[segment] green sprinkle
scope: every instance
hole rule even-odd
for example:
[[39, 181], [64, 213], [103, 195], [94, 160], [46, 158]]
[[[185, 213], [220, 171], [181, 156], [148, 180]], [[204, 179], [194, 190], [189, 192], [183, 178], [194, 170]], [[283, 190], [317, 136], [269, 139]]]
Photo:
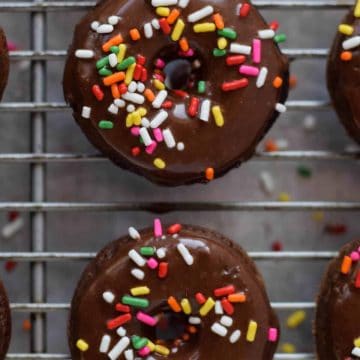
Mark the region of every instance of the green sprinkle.
[[141, 298], [134, 297], [127, 295], [126, 295], [122, 297], [122, 303], [128, 305], [135, 307], [144, 308], [148, 307], [149, 305], [149, 300]]
[[222, 29], [217, 31], [219, 32], [217, 32], [219, 36], [222, 36], [229, 39], [234, 40], [237, 38], [237, 34], [233, 29], [229, 28], [226, 28]]
[[112, 75], [112, 71], [105, 67], [101, 68], [99, 71], [99, 75], [103, 76], [107, 76]]
[[277, 43], [282, 43], [286, 41], [287, 39], [286, 35], [282, 33], [283, 34], [278, 34], [274, 37], [274, 41]]
[[215, 48], [213, 51], [213, 55], [216, 57], [221, 57], [226, 55], [227, 51], [225, 49], [221, 50], [222, 49]]
[[203, 94], [201, 93], [205, 93], [206, 89], [206, 85], [205, 81], [199, 81], [198, 84], [198, 93]]
[[307, 166], [299, 165], [297, 169], [298, 175], [304, 178], [310, 178], [312, 176], [312, 172], [310, 168], [306, 167]]
[[154, 255], [155, 251], [156, 250], [152, 247], [141, 247], [140, 250], [140, 254], [146, 256], [150, 256]]
[[97, 61], [96, 66], [97, 69], [100, 69], [108, 65], [109, 64], [109, 60], [108, 56], [107, 56]]
[[130, 56], [122, 61], [121, 63], [117, 65], [117, 70], [119, 70], [119, 71], [127, 69], [128, 67], [136, 62], [136, 59], [134, 57]]
[[148, 339], [144, 338], [141, 338], [137, 336], [133, 336], [132, 339], [132, 344], [135, 349], [138, 350], [146, 346], [148, 342]]
[[98, 125], [100, 129], [113, 129], [114, 125], [113, 122], [105, 120], [101, 120]]
[[119, 53], [119, 47], [117, 46], [112, 46], [110, 49], [111, 52], [117, 54]]

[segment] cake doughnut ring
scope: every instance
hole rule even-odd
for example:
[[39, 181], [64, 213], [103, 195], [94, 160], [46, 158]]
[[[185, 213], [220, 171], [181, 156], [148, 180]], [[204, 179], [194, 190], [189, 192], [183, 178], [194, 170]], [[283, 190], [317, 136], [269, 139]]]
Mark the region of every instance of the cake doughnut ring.
[[5, 34], [2, 28], [0, 26], [0, 80], [0, 101], [1, 99], [7, 83], [9, 72], [9, 57], [7, 43], [6, 39]]

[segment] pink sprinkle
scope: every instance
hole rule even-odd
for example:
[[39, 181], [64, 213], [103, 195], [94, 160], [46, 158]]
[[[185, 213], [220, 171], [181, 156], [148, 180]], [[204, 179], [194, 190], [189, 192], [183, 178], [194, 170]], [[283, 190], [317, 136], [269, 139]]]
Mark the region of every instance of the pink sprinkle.
[[152, 326], [156, 326], [158, 319], [147, 314], [143, 312], [139, 311], [136, 316], [137, 320], [146, 324], [147, 325]]
[[11, 41], [7, 41], [7, 47], [9, 51], [14, 51], [18, 49], [18, 46], [16, 45], [17, 44]]
[[268, 340], [271, 342], [276, 342], [278, 338], [278, 330], [275, 328], [269, 328], [268, 335]]
[[357, 251], [353, 251], [350, 256], [353, 262], [354, 261], [359, 261], [360, 257], [360, 255]]
[[155, 73], [153, 75], [154, 78], [162, 82], [164, 82], [164, 78], [161, 74]]
[[156, 259], [152, 257], [147, 261], [148, 268], [149, 267], [151, 269], [156, 269], [158, 267], [158, 263]]
[[155, 141], [151, 141], [153, 142], [145, 148], [146, 153], [150, 155], [153, 153], [157, 146], [157, 143]]
[[131, 134], [135, 136], [139, 136], [140, 134], [140, 127], [135, 126], [131, 128]]
[[181, 56], [188, 57], [192, 57], [194, 54], [194, 50], [190, 48], [187, 52], [179, 51], [178, 55], [179, 54]]
[[144, 357], [150, 354], [151, 351], [149, 347], [147, 346], [144, 347], [138, 351], [138, 354], [143, 357]]
[[153, 131], [154, 136], [157, 142], [161, 142], [163, 141], [163, 137], [161, 129], [157, 128], [156, 127]]
[[245, 65], [241, 65], [239, 69], [239, 72], [242, 74], [250, 76], [258, 76], [259, 72], [259, 69], [253, 66]]
[[154, 233], [155, 237], [161, 237], [163, 234], [162, 225], [160, 219], [156, 218], [155, 220], [154, 218]]
[[257, 39], [254, 39], [253, 42], [253, 59], [254, 63], [260, 63], [261, 61], [261, 40]]
[[162, 59], [158, 58], [155, 62], [155, 66], [160, 69], [163, 69], [165, 67], [165, 63]]

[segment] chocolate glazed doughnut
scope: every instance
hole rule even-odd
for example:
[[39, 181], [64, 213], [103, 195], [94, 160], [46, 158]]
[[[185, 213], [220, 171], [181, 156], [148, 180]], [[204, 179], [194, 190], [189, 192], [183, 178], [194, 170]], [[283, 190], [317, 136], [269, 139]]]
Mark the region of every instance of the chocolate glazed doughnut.
[[119, 166], [142, 175], [154, 182], [165, 185], [177, 185], [208, 181], [220, 176], [252, 156], [256, 146], [274, 122], [279, 113], [286, 110], [284, 104], [288, 90], [288, 61], [280, 52], [276, 43], [281, 39], [248, 2], [235, 0], [151, 0], [103, 0], [81, 20], [77, 26], [72, 44], [70, 48], [64, 76], [64, 92], [66, 100], [72, 108], [74, 117], [89, 140], [103, 153]]
[[1, 99], [7, 82], [9, 71], [9, 58], [7, 44], [5, 35], [3, 30], [0, 26], [0, 99]]
[[360, 239], [344, 246], [341, 250], [339, 256], [330, 263], [327, 271], [324, 277], [317, 303], [317, 307], [315, 328], [317, 349], [319, 360], [344, 360], [360, 359], [360, 249]]
[[349, 12], [343, 20], [339, 28], [332, 47], [328, 61], [327, 70], [327, 80], [329, 92], [335, 109], [340, 119], [344, 125], [349, 135], [360, 144], [360, 48], [360, 4], [358, 1], [358, 5]]
[[220, 234], [203, 228], [173, 224], [164, 232], [160, 220], [155, 220], [154, 229], [147, 229], [140, 232], [133, 228], [129, 228], [129, 234], [105, 247], [85, 269], [72, 300], [68, 333], [72, 359], [131, 359], [148, 356], [152, 359], [187, 359], [200, 360], [219, 359], [226, 354], [226, 359], [231, 360], [245, 359], [270, 360], [275, 352], [279, 336], [278, 320], [270, 306], [263, 281], [253, 262], [241, 248]]
[[5, 359], [6, 354], [9, 346], [11, 334], [11, 320], [10, 309], [8, 299], [5, 290], [1, 281], [0, 282], [0, 359]]

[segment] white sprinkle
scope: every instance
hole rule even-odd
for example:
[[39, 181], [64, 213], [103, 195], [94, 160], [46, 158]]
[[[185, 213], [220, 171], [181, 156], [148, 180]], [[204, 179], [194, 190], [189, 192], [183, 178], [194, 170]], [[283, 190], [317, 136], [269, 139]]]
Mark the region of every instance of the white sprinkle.
[[260, 39], [272, 39], [275, 35], [275, 31], [271, 29], [263, 29], [265, 30], [260, 30], [258, 31], [258, 35]]
[[119, 110], [119, 109], [115, 104], [111, 104], [108, 109], [109, 112], [115, 115], [117, 115]]
[[178, 6], [182, 8], [186, 8], [188, 5], [190, 1], [191, 0], [179, 0]]
[[91, 24], [91, 29], [95, 31], [97, 30], [100, 25], [100, 22], [96, 21], [93, 21]]
[[108, 23], [111, 25], [117, 25], [119, 23], [120, 19], [118, 16], [112, 15], [114, 16], [110, 16], [108, 19]]
[[79, 49], [75, 51], [75, 55], [77, 58], [84, 59], [90, 59], [94, 57], [95, 55], [94, 51], [93, 50]]
[[126, 102], [124, 100], [120, 99], [115, 99], [114, 102], [115, 105], [120, 108], [124, 108], [126, 104]]
[[360, 347], [354, 347], [351, 354], [357, 357], [360, 357]]
[[114, 28], [113, 25], [107, 24], [103, 24], [101, 25], [96, 29], [97, 33], [104, 34], [110, 33], [113, 32]]
[[127, 92], [126, 93], [122, 95], [122, 98], [127, 101], [129, 101], [136, 104], [142, 104], [145, 102], [145, 98], [143, 95], [135, 93]]
[[158, 112], [158, 113], [153, 119], [150, 124], [151, 128], [156, 128], [160, 126], [168, 117], [168, 112], [164, 111], [166, 110], [162, 110]]
[[179, 151], [183, 151], [185, 148], [185, 146], [183, 142], [179, 142], [178, 144], [177, 142], [177, 150]]
[[230, 317], [225, 315], [221, 317], [220, 322], [223, 325], [227, 327], [231, 327], [233, 324], [233, 319]]
[[158, 19], [153, 19], [151, 22], [152, 25], [154, 29], [158, 30], [160, 29], [160, 25]]
[[181, 243], [177, 245], [177, 248], [179, 252], [183, 258], [186, 264], [190, 266], [193, 265], [194, 261], [194, 259], [192, 255], [191, 255], [189, 251], [184, 244]]
[[272, 176], [269, 172], [265, 171], [262, 171], [260, 174], [260, 184], [265, 193], [270, 195], [273, 194], [273, 193], [275, 189], [275, 185], [274, 180]]
[[141, 82], [138, 82], [137, 85], [137, 91], [141, 93], [143, 93], [145, 90], [145, 84]]
[[139, 240], [141, 237], [138, 231], [133, 227], [129, 227], [128, 229], [128, 233], [131, 238], [135, 240]]
[[275, 107], [275, 110], [279, 112], [280, 113], [285, 113], [287, 109], [285, 105], [280, 103], [277, 103]]
[[109, 350], [111, 341], [111, 337], [108, 335], [104, 335], [102, 338], [99, 349], [100, 354], [101, 353], [107, 353]]
[[20, 231], [24, 225], [24, 221], [23, 218], [20, 217], [12, 221], [5, 225], [2, 229], [2, 237], [7, 239], [12, 237], [12, 236], [16, 235], [16, 233]]
[[150, 126], [150, 120], [149, 122], [148, 118], [144, 117], [141, 119], [141, 125], [146, 128], [149, 128]]
[[136, 278], [139, 280], [143, 280], [145, 276], [145, 273], [140, 269], [135, 268], [131, 270], [131, 274]]
[[130, 340], [129, 337], [123, 337], [113, 348], [108, 354], [108, 357], [112, 360], [117, 360], [124, 351], [129, 345], [130, 344]]
[[112, 304], [115, 298], [115, 296], [111, 291], [107, 291], [105, 292], [104, 292], [102, 296], [105, 301], [110, 304]]
[[344, 50], [347, 50], [355, 48], [359, 46], [360, 44], [360, 36], [355, 36], [343, 41], [342, 46]]
[[115, 53], [111, 53], [108, 57], [109, 61], [109, 65], [114, 68], [115, 67], [117, 66], [118, 62], [117, 55]]
[[236, 43], [231, 43], [230, 48], [230, 52], [233, 53], [243, 54], [250, 55], [251, 53], [251, 46], [243, 45]]
[[131, 81], [129, 85], [128, 86], [128, 92], [132, 93], [136, 92], [137, 88], [137, 83], [135, 81]]
[[196, 60], [192, 62], [192, 67], [195, 69], [199, 69], [201, 67], [201, 63], [200, 60], [196, 59]]
[[160, 108], [163, 103], [168, 95], [168, 92], [165, 90], [161, 90], [156, 96], [153, 102], [152, 101], [152, 106], [155, 108]]
[[266, 67], [262, 67], [258, 75], [256, 83], [257, 88], [260, 88], [264, 86], [268, 73], [268, 68]]
[[225, 337], [227, 334], [228, 330], [223, 326], [218, 323], [215, 322], [211, 327], [211, 331], [218, 335], [222, 337]]
[[239, 5], [238, 3], [236, 7], [235, 8], [235, 15], [239, 16], [240, 11], [242, 6], [241, 2]]
[[134, 360], [134, 351], [131, 349], [127, 350], [126, 350], [124, 354], [126, 360]]
[[83, 106], [82, 111], [82, 117], [88, 119], [90, 118], [91, 114], [91, 108], [86, 106]]
[[289, 143], [287, 139], [281, 138], [277, 140], [276, 139], [277, 148], [278, 146], [279, 150], [286, 150], [288, 147]]
[[198, 21], [214, 13], [214, 9], [212, 6], [208, 5], [199, 10], [194, 12], [189, 15], [188, 16], [188, 22], [193, 23]]
[[189, 316], [188, 322], [193, 325], [196, 325], [201, 324], [201, 318], [192, 316], [190, 318]]
[[177, 4], [177, 0], [152, 0], [151, 4], [152, 4], [153, 7], [166, 6], [172, 6]]
[[166, 256], [166, 248], [160, 248], [156, 250], [157, 257], [160, 259], [165, 258]]
[[207, 122], [209, 121], [210, 112], [211, 104], [210, 100], [207, 99], [202, 102], [201, 107], [199, 118], [199, 119], [204, 121]]
[[127, 336], [126, 335], [127, 331], [124, 327], [120, 326], [116, 331], [117, 334], [121, 337]]
[[235, 330], [231, 335], [229, 340], [232, 344], [237, 342], [240, 338], [241, 334], [241, 331], [239, 330]]
[[129, 104], [126, 108], [127, 112], [130, 113], [134, 112], [135, 110], [135, 106], [133, 104]]
[[142, 267], [146, 264], [146, 260], [135, 250], [133, 249], [129, 251], [128, 255], [131, 259], [135, 263], [139, 266]]
[[151, 23], [146, 23], [144, 26], [144, 30], [145, 38], [149, 39], [153, 37], [153, 29]]
[[147, 129], [148, 128], [141, 127], [139, 133], [140, 131], [140, 135], [143, 141], [145, 146], [147, 146], [151, 145], [153, 141]]
[[316, 125], [316, 117], [314, 115], [310, 114], [309, 114], [307, 115], [306, 115], [303, 122], [303, 127], [304, 125], [305, 130], [309, 131], [313, 131], [315, 129]]
[[164, 132], [163, 133], [164, 141], [168, 148], [174, 148], [176, 146], [176, 142], [172, 133], [170, 129], [166, 129], [162, 131]]
[[218, 299], [215, 303], [215, 314], [220, 315], [224, 314], [223, 313], [223, 308], [220, 301]]

